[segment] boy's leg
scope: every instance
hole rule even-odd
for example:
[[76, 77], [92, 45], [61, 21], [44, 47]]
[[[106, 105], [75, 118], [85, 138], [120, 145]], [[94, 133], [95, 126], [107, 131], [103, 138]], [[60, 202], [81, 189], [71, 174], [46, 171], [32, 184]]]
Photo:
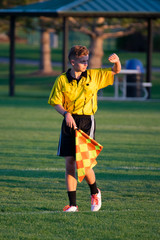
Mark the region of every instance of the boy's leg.
[[91, 211], [99, 211], [99, 210], [101, 207], [101, 191], [97, 188], [95, 174], [93, 170], [94, 169], [89, 169], [86, 174], [85, 180], [86, 180], [90, 188], [91, 194]]
[[85, 180], [86, 180], [88, 184], [93, 184], [96, 180], [94, 171], [91, 167], [91, 169], [88, 169], [86, 173]]
[[66, 180], [67, 190], [70, 191], [76, 191], [77, 186], [76, 173], [76, 162], [74, 157], [70, 156], [69, 157], [65, 157], [66, 163]]
[[66, 164], [66, 183], [68, 194], [70, 205], [71, 206], [76, 206], [76, 190], [77, 186], [76, 173], [76, 162], [74, 157], [70, 156], [66, 157], [65, 156]]
[[93, 194], [97, 194], [98, 193], [98, 189], [97, 188], [95, 174], [93, 169], [89, 169], [86, 174], [85, 179], [89, 186], [90, 187], [91, 195]]

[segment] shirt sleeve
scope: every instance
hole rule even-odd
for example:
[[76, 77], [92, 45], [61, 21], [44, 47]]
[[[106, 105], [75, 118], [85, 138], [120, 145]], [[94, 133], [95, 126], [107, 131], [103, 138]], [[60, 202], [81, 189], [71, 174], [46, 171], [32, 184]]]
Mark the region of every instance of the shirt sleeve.
[[98, 87], [98, 90], [106, 87], [109, 85], [113, 85], [114, 79], [114, 75], [112, 71], [112, 68], [104, 68], [100, 69], [96, 69], [94, 70], [95, 72], [95, 80]]
[[62, 84], [61, 79], [62, 78], [58, 77], [55, 82], [51, 91], [48, 102], [50, 105], [54, 106], [58, 104], [62, 105], [63, 106], [64, 101], [64, 97], [62, 91]]

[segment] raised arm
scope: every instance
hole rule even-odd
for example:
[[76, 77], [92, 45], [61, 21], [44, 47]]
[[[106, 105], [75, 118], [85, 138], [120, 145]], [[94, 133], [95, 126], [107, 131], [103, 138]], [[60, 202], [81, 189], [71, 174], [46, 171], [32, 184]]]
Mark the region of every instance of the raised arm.
[[112, 68], [113, 75], [114, 74], [116, 74], [120, 72], [121, 70], [121, 64], [118, 56], [114, 53], [110, 55], [108, 59], [111, 63], [115, 63], [114, 64]]

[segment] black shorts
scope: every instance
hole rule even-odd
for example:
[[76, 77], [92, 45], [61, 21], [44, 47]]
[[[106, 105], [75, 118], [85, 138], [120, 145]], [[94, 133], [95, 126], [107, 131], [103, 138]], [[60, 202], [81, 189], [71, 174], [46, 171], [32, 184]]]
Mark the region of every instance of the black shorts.
[[[62, 157], [69, 156], [74, 156], [75, 158], [75, 131], [74, 129], [67, 126], [66, 127], [66, 123], [65, 118], [62, 123], [61, 132], [60, 136], [58, 149], [57, 154], [59, 156], [64, 156]], [[96, 125], [94, 117], [94, 115], [74, 115], [74, 114], [72, 115], [76, 123], [77, 127], [83, 131], [87, 134], [94, 139], [95, 139], [95, 133]]]

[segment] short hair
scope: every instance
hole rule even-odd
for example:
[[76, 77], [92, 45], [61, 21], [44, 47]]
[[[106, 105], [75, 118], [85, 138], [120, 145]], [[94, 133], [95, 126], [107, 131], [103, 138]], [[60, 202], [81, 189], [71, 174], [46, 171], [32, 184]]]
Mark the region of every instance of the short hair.
[[71, 61], [71, 59], [79, 58], [85, 56], [87, 56], [89, 54], [89, 50], [84, 46], [80, 45], [76, 45], [72, 47], [69, 52], [68, 57], [69, 61]]

